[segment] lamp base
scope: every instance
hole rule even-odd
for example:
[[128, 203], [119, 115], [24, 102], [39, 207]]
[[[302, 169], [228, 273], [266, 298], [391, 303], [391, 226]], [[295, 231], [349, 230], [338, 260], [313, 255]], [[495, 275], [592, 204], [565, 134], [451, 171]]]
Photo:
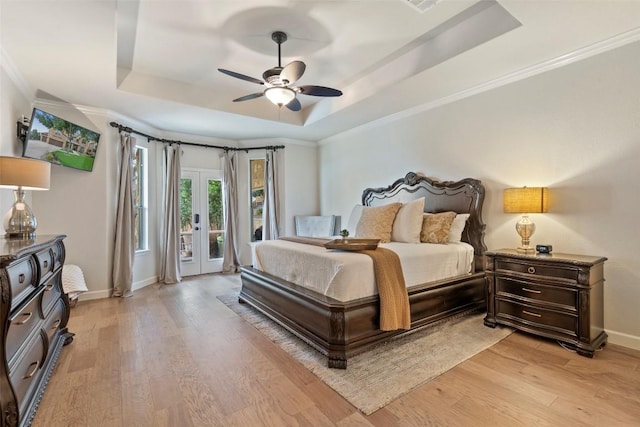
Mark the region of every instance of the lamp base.
[[528, 254], [533, 254], [535, 251], [535, 249], [530, 247], [519, 247], [515, 250], [519, 253]]
[[5, 236], [6, 239], [31, 239], [35, 238], [35, 233], [37, 226], [37, 220], [31, 209], [24, 200], [24, 191], [19, 187], [15, 192], [15, 202], [5, 215], [3, 224], [6, 233]]
[[516, 229], [521, 238], [521, 245], [517, 248], [517, 252], [527, 254], [535, 252], [535, 249], [529, 245], [530, 241], [530, 237], [534, 234], [536, 228], [534, 223], [530, 219], [527, 215], [523, 215], [522, 217], [516, 225]]
[[8, 240], [28, 240], [35, 239], [36, 235], [35, 233], [5, 233], [4, 238]]

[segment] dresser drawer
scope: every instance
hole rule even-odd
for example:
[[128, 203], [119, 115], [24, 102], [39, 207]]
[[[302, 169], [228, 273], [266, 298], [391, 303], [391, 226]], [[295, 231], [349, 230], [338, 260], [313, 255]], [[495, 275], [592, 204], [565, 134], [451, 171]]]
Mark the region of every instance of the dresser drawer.
[[517, 299], [526, 299], [535, 302], [542, 302], [572, 310], [577, 310], [577, 305], [578, 295], [576, 289], [564, 288], [557, 286], [549, 286], [532, 282], [500, 277], [496, 279], [496, 292], [498, 296], [512, 296]]
[[51, 343], [62, 322], [65, 315], [65, 308], [64, 303], [61, 299], [55, 305], [51, 313], [47, 318], [43, 324], [43, 328], [48, 337], [49, 343]]
[[9, 375], [21, 412], [24, 410], [29, 398], [33, 392], [36, 384], [34, 382], [38, 377], [43, 364], [45, 353], [45, 346], [44, 337], [39, 333], [30, 341], [28, 349], [15, 367], [11, 371]]
[[10, 316], [5, 349], [7, 360], [11, 361], [16, 352], [25, 341], [29, 334], [39, 322], [41, 318], [39, 312], [39, 294], [34, 294], [31, 299], [21, 310], [17, 311]]
[[507, 260], [503, 259], [496, 259], [495, 264], [496, 273], [501, 270], [529, 275], [532, 277], [542, 277], [540, 276], [555, 278], [568, 279], [577, 282], [578, 278], [578, 269], [565, 266], [555, 266], [546, 264], [542, 264], [534, 261], [522, 261], [514, 259]]
[[12, 291], [11, 309], [13, 309], [21, 303], [34, 289], [38, 284], [37, 268], [34, 260], [32, 257], [28, 257], [23, 260], [6, 268], [8, 278]]
[[53, 252], [49, 248], [40, 252], [36, 253], [36, 258], [39, 265], [40, 271], [40, 275], [41, 281], [46, 280], [48, 276], [53, 272], [54, 268]]
[[578, 326], [578, 320], [577, 316], [567, 313], [562, 313], [555, 311], [508, 301], [497, 300], [498, 317], [510, 320], [522, 326], [527, 326], [575, 336]]
[[65, 250], [62, 241], [59, 241], [51, 247], [52, 251], [53, 260], [54, 264], [53, 269], [56, 270], [64, 264], [65, 256]]
[[41, 303], [41, 309], [43, 314], [45, 318], [49, 315], [49, 312], [57, 300], [59, 300], [62, 294], [61, 285], [61, 277], [60, 273], [53, 275], [44, 285], [44, 290], [42, 294]]

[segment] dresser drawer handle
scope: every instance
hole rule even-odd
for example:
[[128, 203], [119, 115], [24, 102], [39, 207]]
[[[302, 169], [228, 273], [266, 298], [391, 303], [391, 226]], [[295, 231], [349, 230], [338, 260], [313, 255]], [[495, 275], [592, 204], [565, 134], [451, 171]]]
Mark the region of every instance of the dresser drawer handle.
[[29, 313], [23, 313], [22, 316], [26, 316], [26, 319], [22, 320], [23, 321], [16, 322], [16, 325], [23, 325], [27, 323], [30, 319], [33, 313], [31, 312], [27, 312]]
[[33, 369], [28, 374], [23, 377], [23, 379], [28, 379], [34, 376], [38, 369], [39, 365], [39, 361], [35, 361], [29, 366], [33, 366]]
[[523, 287], [522, 290], [526, 292], [537, 294], [541, 294], [541, 291], [537, 290], [533, 290], [528, 288]]
[[21, 285], [22, 284], [24, 283], [25, 279], [25, 274], [21, 273], [20, 275], [19, 273], [18, 280]]
[[522, 313], [528, 315], [535, 317], [537, 317], [539, 318], [543, 316], [540, 314], [534, 313], [524, 310], [522, 310]]
[[56, 320], [52, 326], [51, 329], [53, 330], [57, 329], [61, 322], [61, 319], [56, 319]]
[[43, 265], [45, 269], [47, 269], [49, 265], [48, 260], [44, 260]]
[[533, 266], [529, 266], [527, 271], [529, 272], [527, 273], [534, 274], [535, 274], [536, 271], [534, 267]]

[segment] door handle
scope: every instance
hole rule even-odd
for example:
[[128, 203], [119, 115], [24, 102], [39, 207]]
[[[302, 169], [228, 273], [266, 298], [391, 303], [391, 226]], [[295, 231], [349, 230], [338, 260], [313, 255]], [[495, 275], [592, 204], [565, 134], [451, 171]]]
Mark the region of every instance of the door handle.
[[199, 224], [200, 220], [200, 215], [196, 213], [195, 215], [194, 213], [194, 222], [195, 224]]

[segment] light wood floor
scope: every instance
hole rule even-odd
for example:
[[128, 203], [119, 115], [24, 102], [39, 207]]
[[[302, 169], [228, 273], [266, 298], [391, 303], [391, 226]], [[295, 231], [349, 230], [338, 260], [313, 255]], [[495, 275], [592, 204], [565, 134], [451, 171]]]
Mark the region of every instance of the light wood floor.
[[336, 393], [221, 303], [216, 297], [240, 285], [237, 276], [206, 275], [169, 286], [153, 285], [136, 292], [133, 298], [80, 302], [71, 312], [70, 331], [77, 333], [74, 342], [64, 348], [34, 421], [34, 426], [342, 426], [545, 426], [611, 426], [640, 425], [640, 352], [610, 344], [593, 359], [584, 358], [562, 348], [557, 343], [517, 333], [369, 416], [362, 415]]

